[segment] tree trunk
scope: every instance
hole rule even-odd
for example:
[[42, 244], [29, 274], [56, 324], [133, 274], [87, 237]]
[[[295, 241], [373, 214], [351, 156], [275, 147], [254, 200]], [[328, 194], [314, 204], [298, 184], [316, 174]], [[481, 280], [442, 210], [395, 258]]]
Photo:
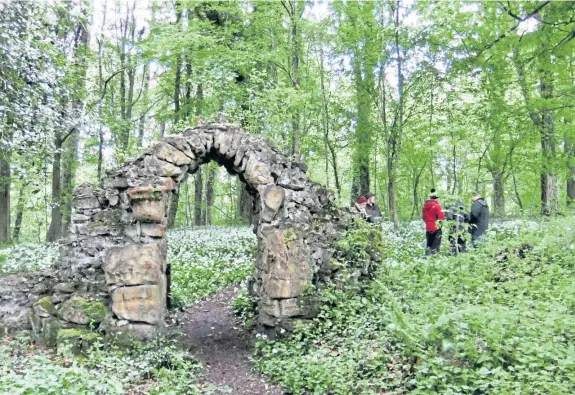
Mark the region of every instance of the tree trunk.
[[61, 163], [62, 141], [61, 132], [59, 128], [56, 128], [54, 142], [54, 153], [52, 167], [52, 186], [51, 217], [50, 226], [45, 239], [49, 242], [53, 242], [57, 240], [61, 237], [62, 227], [62, 213], [60, 209], [61, 201]]
[[395, 15], [394, 19], [395, 31], [395, 52], [397, 59], [397, 73], [398, 95], [398, 105], [397, 124], [392, 133], [390, 152], [388, 163], [388, 168], [391, 167], [388, 171], [388, 197], [392, 220], [394, 225], [394, 229], [399, 229], [399, 210], [397, 204], [397, 175], [399, 164], [399, 154], [401, 149], [401, 145], [403, 129], [403, 120], [404, 113], [403, 104], [403, 89], [402, 61], [399, 40], [399, 13], [400, 1], [397, 0], [395, 4]]
[[203, 187], [202, 168], [200, 167], [195, 174], [195, 197], [194, 201], [195, 205], [194, 216], [194, 223], [196, 226], [200, 226], [203, 224], [202, 217], [202, 203]]
[[[541, 214], [548, 215], [558, 212], [559, 209], [557, 187], [557, 178], [554, 173], [554, 169], [556, 157], [556, 144], [554, 132], [554, 118], [552, 110], [547, 109], [547, 105], [544, 105], [542, 113], [542, 122], [540, 128], [542, 153], [543, 157], [543, 170], [541, 176]], [[539, 70], [540, 78], [540, 86], [539, 84], [540, 94], [542, 99], [552, 99], [553, 95], [553, 87], [549, 71]]]
[[211, 207], [213, 206], [214, 200], [214, 188], [216, 168], [212, 165], [207, 168], [206, 193], [206, 199], [205, 212], [205, 225], [212, 225]]
[[[299, 91], [299, 76], [300, 54], [300, 32], [298, 29], [298, 24], [301, 18], [303, 11], [303, 7], [300, 7], [300, 1], [295, 0], [293, 1], [289, 1], [290, 9], [291, 30], [290, 34], [291, 44], [291, 50], [290, 59], [292, 87], [293, 87], [295, 91]], [[300, 111], [297, 107], [292, 114], [292, 145], [291, 154], [296, 161], [299, 161], [300, 157], [299, 139], [300, 127]]]
[[[78, 127], [74, 126], [63, 145], [63, 150], [62, 195], [61, 200], [65, 202], [63, 214], [63, 228], [61, 234], [64, 234], [71, 221], [72, 201], [72, 196], [78, 159], [79, 131]], [[89, 36], [86, 14], [85, 13], [77, 28], [77, 33], [75, 42], [74, 61], [78, 73], [75, 77], [76, 79], [75, 96], [72, 105], [73, 115], [77, 121], [83, 119], [83, 112], [86, 81], [87, 65], [86, 60], [88, 48]]]
[[12, 132], [9, 132], [7, 141], [5, 142], [0, 141], [2, 148], [0, 151], [0, 243], [6, 243], [10, 241], [10, 225], [11, 221], [10, 214], [10, 205], [11, 177], [11, 165], [10, 167], [11, 149], [8, 147], [12, 140]]
[[[139, 122], [139, 127], [137, 147], [140, 148], [144, 145], [143, 144], [145, 133], [145, 122], [147, 114], [147, 109], [145, 109], [141, 116]], [[145, 74], [145, 80], [143, 90], [143, 99], [146, 106], [148, 105], [148, 94], [151, 76], [151, 71], [149, 67]]]
[[23, 217], [25, 202], [25, 198], [24, 194], [26, 186], [28, 185], [27, 182], [23, 182], [20, 188], [17, 206], [17, 210], [16, 215], [12, 238], [13, 238], [14, 242], [18, 242], [20, 234]]
[[567, 169], [566, 194], [567, 200], [566, 202], [569, 207], [575, 205], [575, 144], [571, 138], [564, 138], [564, 149], [566, 160]]
[[504, 178], [502, 172], [492, 172], [494, 197], [493, 200], [494, 212], [495, 216], [501, 218], [505, 216], [505, 206], [504, 183]]

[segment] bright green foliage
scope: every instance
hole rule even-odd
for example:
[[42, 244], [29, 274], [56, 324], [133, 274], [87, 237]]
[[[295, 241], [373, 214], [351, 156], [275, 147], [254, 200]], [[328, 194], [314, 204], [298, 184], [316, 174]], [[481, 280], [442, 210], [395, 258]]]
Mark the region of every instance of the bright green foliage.
[[433, 393], [569, 393], [575, 384], [575, 350], [571, 342], [575, 320], [570, 311], [575, 294], [572, 284], [575, 267], [573, 217], [544, 223], [539, 230], [521, 229], [518, 235], [509, 236], [510, 230], [499, 230], [489, 243], [472, 252], [455, 257], [441, 256], [426, 259], [420, 258], [423, 249], [408, 229], [385, 253], [387, 258], [376, 280], [360, 296], [329, 288], [323, 296], [328, 303], [311, 329], [300, 330], [289, 340], [259, 343], [257, 365], [259, 369], [294, 393], [368, 393], [386, 389], [396, 392]]

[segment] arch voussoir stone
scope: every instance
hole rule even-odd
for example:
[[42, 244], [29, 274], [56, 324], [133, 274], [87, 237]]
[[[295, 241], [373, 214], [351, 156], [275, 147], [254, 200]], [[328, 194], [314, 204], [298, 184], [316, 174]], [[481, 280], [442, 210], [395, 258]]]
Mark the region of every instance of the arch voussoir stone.
[[338, 268], [331, 262], [343, 229], [349, 224], [349, 215], [334, 206], [334, 194], [307, 178], [305, 165], [289, 159], [267, 140], [253, 136], [230, 124], [211, 123], [184, 130], [182, 134], [168, 137], [150, 147], [144, 154], [107, 173], [101, 190], [85, 184], [77, 188], [74, 195], [72, 221], [63, 251], [57, 264], [57, 279], [52, 278], [44, 291], [30, 302], [30, 323], [39, 334], [47, 327], [74, 327], [83, 323], [68, 311], [69, 300], [82, 300], [87, 305], [105, 306], [105, 313], [89, 320], [107, 333], [129, 332], [140, 338], [149, 338], [163, 329], [169, 290], [169, 272], [166, 260], [167, 242], [165, 237], [170, 210], [171, 194], [178, 192], [179, 184], [203, 164], [213, 160], [241, 179], [255, 199], [252, 222], [258, 241], [253, 275], [248, 279], [248, 290], [258, 301], [258, 321], [260, 328], [272, 333], [278, 328], [290, 329], [295, 321], [310, 318], [317, 314], [318, 303], [311, 291], [316, 285], [335, 281]]

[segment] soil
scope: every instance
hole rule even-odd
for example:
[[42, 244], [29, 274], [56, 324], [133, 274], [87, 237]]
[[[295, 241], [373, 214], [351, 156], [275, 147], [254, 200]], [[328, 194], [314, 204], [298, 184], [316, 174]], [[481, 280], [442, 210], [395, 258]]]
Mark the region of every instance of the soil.
[[[207, 384], [211, 384], [229, 389], [227, 393], [245, 395], [278, 395], [284, 393], [279, 386], [266, 382], [264, 377], [253, 371], [250, 358], [253, 352], [253, 344], [255, 339], [252, 333], [245, 330], [232, 314], [229, 306], [241, 290], [237, 287], [229, 287], [208, 300], [197, 304], [185, 311], [178, 329], [182, 332], [181, 340], [194, 356], [202, 362], [203, 368], [203, 374], [202, 381]], [[223, 389], [220, 393], [226, 393]]]

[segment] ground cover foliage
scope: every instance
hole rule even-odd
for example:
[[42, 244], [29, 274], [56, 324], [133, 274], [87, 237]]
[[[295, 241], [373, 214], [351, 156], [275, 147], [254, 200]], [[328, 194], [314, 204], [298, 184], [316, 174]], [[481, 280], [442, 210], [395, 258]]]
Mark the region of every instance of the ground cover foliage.
[[455, 256], [440, 255], [427, 259], [423, 257], [423, 234], [415, 223], [404, 227], [399, 234], [385, 232], [384, 260], [375, 279], [360, 294], [329, 288], [322, 293], [325, 303], [321, 315], [309, 326], [299, 328], [291, 338], [273, 341], [261, 340], [257, 347], [256, 367], [293, 393], [398, 393], [572, 393], [575, 386], [575, 351], [573, 343], [575, 320], [572, 312], [575, 301], [574, 273], [575, 269], [575, 239], [573, 218], [561, 218], [539, 224], [516, 221], [496, 225], [490, 232], [490, 241], [474, 252]]
[[243, 227], [199, 227], [177, 229], [170, 231], [168, 235], [168, 261], [171, 266], [172, 292], [175, 307], [185, 307], [204, 299], [230, 285], [240, 282], [253, 272], [254, 256], [257, 240], [251, 228]]
[[212, 393], [217, 389], [209, 385], [198, 384], [197, 379], [201, 366], [190, 354], [180, 349], [175, 343], [165, 340], [158, 340], [144, 344], [135, 342], [128, 347], [120, 347], [109, 344], [105, 346], [98, 342], [85, 354], [80, 357], [75, 357], [65, 348], [60, 348], [56, 351], [33, 345], [28, 333], [23, 332], [17, 335], [0, 338], [0, 394], [7, 394], [183, 394], [201, 394]]

